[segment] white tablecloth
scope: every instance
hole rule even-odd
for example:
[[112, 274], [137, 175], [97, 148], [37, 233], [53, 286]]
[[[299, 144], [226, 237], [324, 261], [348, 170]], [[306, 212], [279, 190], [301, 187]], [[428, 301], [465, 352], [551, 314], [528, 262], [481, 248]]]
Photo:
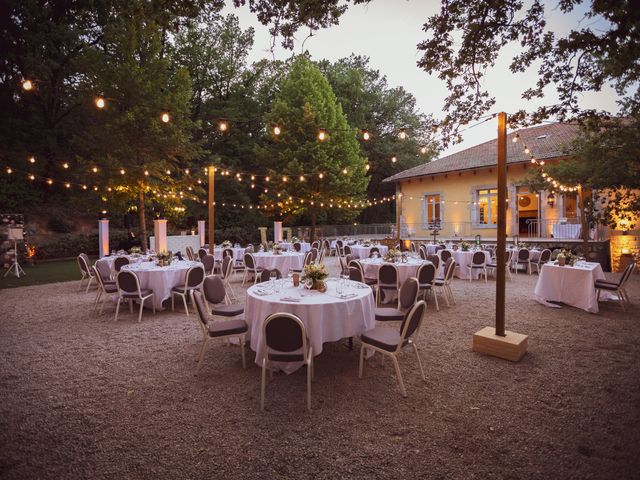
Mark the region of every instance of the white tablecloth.
[[[457, 250], [452, 252], [453, 259], [456, 261], [457, 267], [454, 273], [455, 276], [462, 279], [469, 279], [469, 266], [471, 265], [473, 256], [475, 252], [471, 250], [467, 251]], [[480, 275], [480, 269], [475, 269], [472, 272], [472, 279], [478, 279]], [[485, 256], [486, 263], [490, 263], [491, 259], [490, 253], [486, 251], [482, 251]]]
[[162, 267], [157, 266], [154, 262], [143, 262], [122, 267], [133, 272], [137, 275], [140, 283], [141, 289], [151, 289], [154, 293], [154, 302], [157, 309], [162, 309], [162, 302], [171, 297], [171, 290], [176, 286], [184, 285], [186, 272], [191, 266], [200, 265], [200, 262], [184, 260], [180, 261], [174, 260], [170, 266]]
[[140, 255], [136, 257], [129, 255], [116, 255], [114, 256], [106, 256], [96, 261], [96, 265], [99, 263], [106, 263], [111, 271], [112, 275], [115, 274], [115, 261], [119, 256], [123, 256], [128, 259], [130, 264], [133, 263], [139, 263], [148, 259], [148, 257]]
[[551, 262], [543, 265], [534, 290], [534, 298], [539, 302], [549, 306], [556, 306], [548, 303], [550, 301], [557, 301], [594, 313], [598, 313], [599, 309], [596, 298], [597, 294], [594, 285], [595, 280], [606, 278], [599, 263], [585, 262], [584, 266], [559, 266]]
[[[242, 261], [244, 257], [245, 248], [241, 247], [226, 247], [232, 249], [234, 258], [236, 261]], [[217, 246], [214, 249], [214, 259], [218, 261], [222, 261], [222, 255], [225, 248]]]
[[[341, 339], [359, 335], [375, 326], [375, 304], [372, 291], [369, 287], [363, 288], [348, 287], [345, 292], [354, 293], [355, 297], [347, 299], [340, 299], [336, 293], [336, 282], [329, 280], [327, 284], [328, 290], [324, 294], [317, 291], [304, 290], [300, 287], [293, 287], [289, 281], [283, 282], [285, 286], [280, 293], [276, 293], [261, 297], [255, 292], [266, 287], [264, 283], [250, 287], [247, 291], [244, 316], [250, 328], [252, 350], [256, 351], [256, 363], [260, 365], [264, 353], [261, 349], [264, 320], [272, 313], [285, 312], [297, 315], [305, 325], [309, 342], [315, 357], [321, 353], [325, 342], [333, 342]], [[303, 364], [297, 363], [279, 363], [271, 367], [279, 367], [287, 373], [297, 370]], [[300, 298], [300, 303], [288, 302], [280, 299], [289, 297]]]
[[[422, 260], [409, 258], [407, 263], [392, 263], [397, 267], [399, 279], [401, 286], [408, 278], [417, 276], [417, 272], [420, 266], [425, 263], [431, 263]], [[381, 265], [385, 263], [382, 258], [374, 259], [367, 259], [369, 258], [360, 260], [364, 270], [366, 278], [378, 278], [378, 271]]]
[[557, 223], [552, 225], [552, 234], [554, 238], [567, 239], [575, 239], [580, 238], [581, 232], [581, 224], [567, 224]]
[[282, 274], [286, 276], [289, 269], [294, 269], [299, 270], [303, 268], [305, 253], [285, 252], [279, 255], [275, 255], [272, 253], [259, 252], [253, 254], [256, 262], [256, 266], [268, 269], [272, 269], [277, 268]]
[[376, 247], [378, 248], [381, 256], [384, 256], [388, 251], [388, 247], [384, 245], [374, 245], [367, 247], [359, 245], [352, 245], [350, 248], [355, 258], [359, 258], [361, 259], [368, 258], [372, 247]]
[[436, 250], [439, 245], [433, 244], [430, 244], [426, 245], [427, 254], [429, 255], [433, 255], [437, 253], [437, 250]]
[[[280, 242], [280, 244], [283, 248], [284, 250], [289, 251], [293, 251], [293, 243], [291, 242]], [[304, 253], [308, 252], [311, 248], [311, 245], [307, 242], [299, 242], [301, 246], [301, 252]]]

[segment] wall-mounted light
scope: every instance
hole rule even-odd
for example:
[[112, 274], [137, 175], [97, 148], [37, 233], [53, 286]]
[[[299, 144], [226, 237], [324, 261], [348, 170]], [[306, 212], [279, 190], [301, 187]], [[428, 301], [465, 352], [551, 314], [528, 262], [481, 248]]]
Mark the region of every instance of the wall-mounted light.
[[550, 193], [547, 197], [547, 205], [551, 208], [553, 208], [555, 204], [555, 195], [552, 193]]

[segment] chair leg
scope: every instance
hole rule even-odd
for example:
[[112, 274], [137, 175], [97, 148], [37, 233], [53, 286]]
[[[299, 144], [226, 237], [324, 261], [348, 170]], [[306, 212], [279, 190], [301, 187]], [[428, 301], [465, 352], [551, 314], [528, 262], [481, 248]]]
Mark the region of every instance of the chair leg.
[[118, 317], [119, 309], [121, 301], [121, 300], [120, 296], [118, 299], [116, 308], [114, 321], [117, 321]]
[[407, 395], [403, 380], [400, 369], [398, 360], [396, 355], [390, 355], [394, 364], [395, 369], [399, 384], [401, 392], [403, 397], [407, 397]]
[[241, 336], [243, 337], [239, 337], [240, 343], [241, 352], [242, 362], [243, 369], [246, 369], [245, 350], [246, 335]]
[[422, 377], [422, 379], [426, 381], [426, 377], [425, 374], [421, 360], [420, 354], [416, 344], [414, 343], [412, 343], [412, 345], [416, 354], [418, 361], [418, 362]]
[[266, 358], [263, 358], [262, 363], [261, 389], [261, 396], [260, 407], [261, 411], [264, 411], [265, 394], [266, 384]]
[[86, 293], [88, 292], [94, 278], [95, 277], [91, 276], [89, 278], [85, 292]]
[[143, 311], [144, 305], [144, 299], [141, 299], [140, 304], [139, 314], [138, 319], [138, 323], [140, 323], [142, 318]]
[[439, 307], [437, 293], [436, 289], [432, 287], [433, 296], [435, 301], [436, 306], [436, 310], [439, 311]]
[[625, 301], [624, 297], [621, 292], [619, 288], [616, 292], [617, 295], [620, 301], [620, 304], [622, 308], [623, 312], [626, 312], [626, 308]]
[[197, 366], [196, 373], [200, 370], [203, 359], [208, 343], [208, 339], [204, 339], [203, 342], [200, 352], [198, 360], [198, 364]]
[[175, 310], [174, 294], [172, 292], [171, 297], [171, 302], [172, 312], [176, 311]]
[[187, 303], [187, 299], [186, 294], [184, 295], [182, 295], [183, 302], [185, 309], [186, 315], [189, 316], [188, 306]]
[[365, 347], [363, 343], [361, 346], [360, 352], [359, 367], [359, 378], [362, 378], [364, 365], [364, 353]]
[[152, 294], [150, 298], [151, 298], [152, 302], [152, 310], [154, 315], [156, 314], [155, 299], [155, 295]]
[[311, 411], [311, 388], [312, 368], [312, 364], [313, 360], [312, 357], [307, 365], [307, 407], [308, 411]]

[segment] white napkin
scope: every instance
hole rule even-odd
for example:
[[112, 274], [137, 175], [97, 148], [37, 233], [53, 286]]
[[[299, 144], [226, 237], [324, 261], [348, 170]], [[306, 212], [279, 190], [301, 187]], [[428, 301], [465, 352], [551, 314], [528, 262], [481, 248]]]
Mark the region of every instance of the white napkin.
[[302, 300], [298, 297], [285, 296], [285, 297], [280, 298], [280, 301], [291, 302], [299, 302]]
[[342, 293], [344, 294], [340, 294], [337, 296], [341, 299], [347, 299], [356, 297], [358, 295], [355, 293]]

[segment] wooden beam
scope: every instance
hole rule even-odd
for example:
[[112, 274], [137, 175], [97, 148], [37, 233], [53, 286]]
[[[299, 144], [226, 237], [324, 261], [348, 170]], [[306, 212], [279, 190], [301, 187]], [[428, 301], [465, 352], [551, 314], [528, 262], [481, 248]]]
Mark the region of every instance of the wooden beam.
[[507, 151], [506, 122], [507, 120], [506, 113], [502, 112], [498, 114], [498, 149], [497, 153], [498, 195], [497, 244], [496, 261], [497, 265], [496, 272], [496, 320], [495, 335], [505, 337], [505, 302], [506, 274], [505, 270], [506, 252], [506, 222], [507, 176], [506, 161]]
[[209, 226], [208, 231], [209, 237], [208, 241], [209, 247], [209, 252], [212, 256], [214, 253], [214, 228], [215, 224], [214, 215], [214, 202], [215, 197], [214, 195], [215, 169], [212, 164], [208, 169], [208, 208]]

